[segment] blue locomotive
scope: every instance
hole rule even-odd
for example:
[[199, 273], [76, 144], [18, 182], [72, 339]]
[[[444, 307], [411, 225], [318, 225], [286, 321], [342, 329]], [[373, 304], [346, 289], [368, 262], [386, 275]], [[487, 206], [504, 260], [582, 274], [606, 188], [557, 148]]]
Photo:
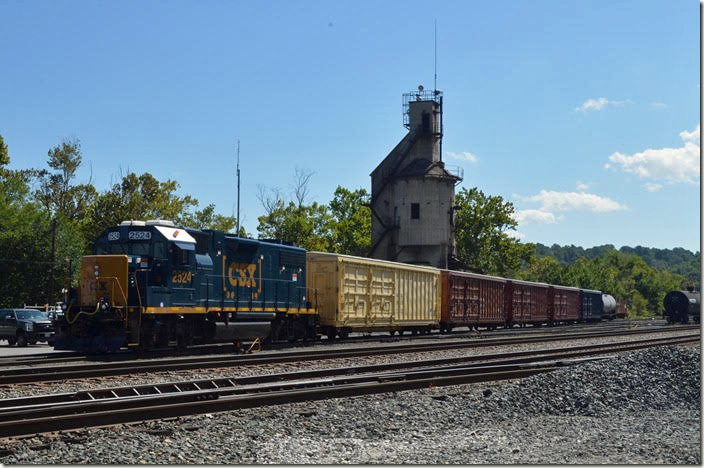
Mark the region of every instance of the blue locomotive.
[[113, 351], [121, 347], [146, 348], [176, 345], [182, 347], [199, 343], [247, 340], [262, 336], [274, 341], [314, 338], [318, 320], [315, 293], [306, 288], [306, 250], [279, 242], [242, 238], [216, 231], [179, 228], [169, 221], [153, 220], [149, 221], [124, 221], [119, 226], [108, 229], [97, 238], [94, 245], [95, 254], [82, 259], [80, 284], [77, 291], [73, 291], [64, 313], [56, 322], [55, 348], [97, 352]]

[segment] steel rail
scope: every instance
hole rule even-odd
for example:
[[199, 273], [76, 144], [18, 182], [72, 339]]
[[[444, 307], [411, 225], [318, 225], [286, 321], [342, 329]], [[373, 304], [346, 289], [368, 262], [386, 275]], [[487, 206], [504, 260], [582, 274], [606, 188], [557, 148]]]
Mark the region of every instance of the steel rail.
[[[232, 354], [232, 343], [212, 343], [191, 347], [184, 351], [171, 348], [157, 349], [136, 353], [131, 349], [108, 354], [89, 354], [71, 351], [49, 353], [17, 355], [10, 357], [0, 357], [0, 368], [86, 361], [114, 362], [119, 361], [165, 358], [189, 355], [218, 354]], [[522, 335], [554, 335], [567, 333], [577, 333], [629, 329], [642, 326], [655, 327], [662, 327], [663, 331], [672, 330], [673, 326], [666, 326], [664, 320], [659, 321], [632, 319], [624, 322], [607, 322], [557, 326], [551, 327], [525, 327], [491, 331], [487, 332], [491, 338], [514, 337]], [[345, 338], [342, 342], [347, 344], [364, 343], [371, 341], [387, 342], [406, 341], [417, 339], [429, 339], [448, 340], [465, 338], [476, 338], [479, 331], [456, 330], [447, 334], [433, 333], [429, 335], [419, 335], [388, 336], [380, 334]], [[300, 348], [318, 345], [333, 345], [340, 342], [319, 339], [282, 344], [276, 343], [267, 345], [268, 350], [276, 350], [288, 348]]]
[[[0, 436], [6, 437], [53, 431], [174, 417], [209, 412], [214, 412], [268, 405], [404, 390], [434, 386], [454, 385], [495, 380], [520, 378], [539, 373], [552, 371], [562, 366], [585, 360], [574, 360], [574, 354], [570, 354], [568, 359], [561, 357], [559, 352], [552, 353], [560, 359], [540, 362], [550, 358], [545, 355], [527, 359], [531, 362], [495, 365], [484, 365], [438, 366], [401, 372], [396, 368], [386, 372], [362, 375], [343, 375], [313, 380], [266, 384], [260, 383], [210, 389], [88, 401], [84, 400], [63, 405], [41, 405], [7, 408], [1, 413]], [[589, 354], [603, 354], [608, 352], [635, 349], [667, 343], [686, 342], [684, 338], [660, 339], [637, 345], [626, 343], [600, 345], [601, 350], [591, 350]], [[370, 366], [357, 368], [357, 372], [368, 371]], [[296, 378], [300, 378], [301, 373], [291, 373]], [[401, 363], [417, 366], [422, 363]], [[697, 341], [693, 335], [689, 340]], [[347, 373], [351, 369], [341, 369]]]
[[158, 395], [195, 390], [216, 389], [244, 385], [261, 384], [265, 383], [377, 372], [387, 372], [402, 369], [430, 367], [444, 367], [482, 362], [474, 365], [515, 365], [547, 360], [553, 360], [598, 355], [605, 349], [633, 350], [663, 344], [683, 344], [698, 340], [699, 335], [692, 335], [684, 337], [651, 339], [612, 344], [600, 344], [575, 347], [532, 350], [425, 360], [371, 365], [307, 370], [242, 377], [230, 377], [126, 386], [104, 388], [73, 392], [13, 398], [0, 400], [0, 415], [6, 410], [22, 406], [29, 407], [43, 407], [59, 404], [150, 395]]
[[24, 410], [2, 413], [3, 419], [0, 423], [0, 437], [7, 437], [54, 431], [75, 429], [98, 425], [115, 424], [190, 415], [206, 412], [217, 412], [277, 404], [335, 398], [439, 386], [519, 378], [553, 370], [559, 367], [554, 364], [509, 369], [498, 367], [419, 371], [379, 375], [330, 378], [303, 382], [291, 382], [246, 388], [211, 390], [90, 402], [83, 402], [62, 407]]
[[[43, 367], [18, 368], [0, 370], [0, 385], [7, 384], [44, 382], [151, 372], [217, 368], [278, 363], [370, 356], [382, 354], [395, 354], [438, 351], [504, 345], [529, 344], [564, 340], [596, 338], [656, 333], [663, 330], [623, 330], [603, 333], [581, 333], [544, 337], [526, 337], [511, 339], [484, 339], [476, 341], [465, 340], [440, 343], [418, 343], [407, 345], [391, 345], [361, 348], [328, 349], [312, 351], [273, 352], [264, 354], [186, 358], [178, 358], [166, 360], [135, 361], [67, 366], [49, 368]], [[697, 327], [679, 327], [670, 331], [690, 330]]]

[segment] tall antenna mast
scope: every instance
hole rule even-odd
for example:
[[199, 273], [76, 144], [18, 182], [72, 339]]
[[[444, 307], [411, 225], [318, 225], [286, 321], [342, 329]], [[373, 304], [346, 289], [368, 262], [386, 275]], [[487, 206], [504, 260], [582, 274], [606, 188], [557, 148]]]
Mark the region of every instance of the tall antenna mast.
[[238, 138], [237, 145], [237, 170], [236, 168], [237, 176], [237, 226], [236, 235], [239, 236], [240, 230], [240, 169], [239, 165], [240, 159], [240, 142]]
[[434, 30], [434, 91], [437, 91], [437, 19], [435, 19]]

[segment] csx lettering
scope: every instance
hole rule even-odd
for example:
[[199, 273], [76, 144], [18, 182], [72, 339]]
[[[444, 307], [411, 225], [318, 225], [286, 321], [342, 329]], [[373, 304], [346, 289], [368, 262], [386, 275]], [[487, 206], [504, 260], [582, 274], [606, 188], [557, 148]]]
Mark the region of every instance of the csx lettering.
[[192, 273], [187, 271], [173, 271], [172, 274], [172, 280], [171, 278], [172, 283], [183, 284], [190, 284], [192, 280]]
[[[257, 283], [255, 275], [257, 267], [257, 264], [251, 264], [231, 263], [228, 269], [228, 280], [231, 286], [235, 287], [238, 286], [245, 286], [255, 288], [257, 287]], [[236, 271], [237, 275], [234, 275]]]

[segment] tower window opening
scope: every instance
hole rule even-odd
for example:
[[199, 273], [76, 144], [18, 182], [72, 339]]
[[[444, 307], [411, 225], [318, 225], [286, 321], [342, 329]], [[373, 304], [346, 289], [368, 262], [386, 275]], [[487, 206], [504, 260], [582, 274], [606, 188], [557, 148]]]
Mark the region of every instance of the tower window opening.
[[425, 111], [422, 115], [422, 130], [425, 134], [430, 132], [430, 114], [426, 112]]
[[411, 219], [419, 219], [420, 204], [418, 203], [411, 203]]

